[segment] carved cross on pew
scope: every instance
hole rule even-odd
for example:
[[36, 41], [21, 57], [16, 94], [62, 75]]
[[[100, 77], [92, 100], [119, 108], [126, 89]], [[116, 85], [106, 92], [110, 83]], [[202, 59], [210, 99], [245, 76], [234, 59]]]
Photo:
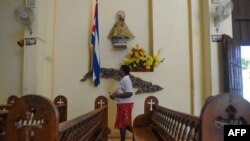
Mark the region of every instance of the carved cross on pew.
[[13, 99], [15, 98], [11, 99], [10, 103], [13, 104], [15, 103], [15, 99]]
[[108, 104], [108, 101], [106, 97], [104, 96], [98, 96], [95, 100], [95, 109], [102, 107], [103, 107]]
[[98, 103], [100, 106], [101, 107], [106, 103], [102, 101], [104, 100], [100, 99], [100, 101], [98, 101]]
[[154, 103], [152, 99], [149, 100], [151, 101], [147, 103], [150, 105], [150, 111], [154, 110], [153, 109], [153, 105], [155, 105], [155, 101]]
[[229, 105], [225, 110], [225, 112], [227, 116], [228, 117], [224, 117], [218, 116], [214, 121], [215, 125], [217, 125], [217, 127], [223, 127], [225, 125], [246, 125], [247, 123], [246, 119], [245, 119], [242, 117], [236, 117], [237, 113], [237, 111], [235, 107], [231, 105]]
[[43, 128], [43, 127], [47, 122], [48, 121], [43, 118], [42, 118], [38, 120], [34, 119], [35, 111], [36, 110], [32, 107], [31, 106], [30, 110], [26, 111], [25, 114], [26, 115], [25, 118], [20, 118], [14, 123], [15, 125], [18, 129], [22, 129], [22, 128], [28, 133], [26, 137], [27, 141], [32, 140], [35, 135], [35, 129], [33, 128], [37, 128], [39, 129]]
[[62, 102], [62, 99], [58, 99], [60, 100], [56, 102], [60, 105], [65, 103], [64, 102], [63, 100]]

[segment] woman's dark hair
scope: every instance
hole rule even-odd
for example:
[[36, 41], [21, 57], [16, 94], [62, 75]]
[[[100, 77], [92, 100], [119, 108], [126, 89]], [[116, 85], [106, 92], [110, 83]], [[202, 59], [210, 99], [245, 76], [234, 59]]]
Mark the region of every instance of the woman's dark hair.
[[130, 67], [127, 65], [121, 65], [121, 69], [124, 73], [125, 75], [129, 75], [130, 73]]

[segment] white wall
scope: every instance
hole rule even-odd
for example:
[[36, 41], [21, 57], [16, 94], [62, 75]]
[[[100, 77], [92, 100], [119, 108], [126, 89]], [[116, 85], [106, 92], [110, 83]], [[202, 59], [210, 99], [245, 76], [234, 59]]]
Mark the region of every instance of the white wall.
[[[101, 79], [101, 85], [95, 88], [90, 80], [81, 83], [80, 80], [89, 70], [89, 30], [92, 19], [89, 15], [91, 11], [88, 7], [91, 7], [89, 1], [78, 1], [57, 1], [57, 10], [55, 38], [55, 51], [54, 94], [62, 94], [69, 98], [69, 118], [87, 111], [92, 108], [95, 97], [102, 95], [108, 96], [108, 91], [114, 91], [118, 81]], [[156, 54], [161, 49], [160, 56], [166, 58], [165, 62], [154, 69], [154, 72], [140, 73], [131, 73], [134, 75], [158, 85], [162, 86], [164, 90], [150, 94], [143, 94], [134, 96], [135, 101], [133, 117], [143, 112], [143, 102], [146, 96], [153, 95], [158, 97], [161, 105], [176, 109], [181, 111], [190, 112], [190, 86], [189, 47], [188, 10], [187, 1], [155, 1], [153, 3], [153, 42], [154, 40], [153, 49]], [[137, 44], [149, 51], [149, 43], [148, 2], [144, 0], [129, 0], [125, 1], [109, 0], [105, 1], [99, 1], [99, 13], [101, 56], [101, 63], [102, 67], [111, 68], [119, 68], [119, 66], [133, 45]], [[115, 22], [115, 15], [118, 10], [124, 10], [126, 14], [125, 20], [128, 26], [137, 38], [129, 42], [127, 50], [114, 50], [111, 44], [111, 41], [107, 38], [108, 34]], [[110, 112], [109, 116], [110, 125], [112, 128], [115, 115], [116, 106], [114, 102], [110, 100]]]
[[0, 55], [0, 62], [1, 66], [0, 73], [0, 103], [6, 104], [5, 103], [7, 102], [7, 98], [11, 95], [15, 95], [20, 96], [22, 92], [22, 67], [23, 49], [18, 46], [16, 42], [22, 39], [23, 39], [23, 33], [24, 35], [23, 26], [16, 22], [13, 16], [13, 12], [15, 7], [19, 4], [23, 4], [23, 1], [9, 0], [0, 0]]
[[[124, 1], [118, 0], [99, 0], [99, 7], [100, 40], [101, 48], [101, 66], [107, 68], [119, 68], [120, 64], [130, 50], [133, 45], [138, 44], [147, 50], [153, 50], [154, 54], [160, 52], [160, 57], [166, 58], [164, 62], [157, 67], [154, 68], [154, 72], [132, 72], [132, 74], [145, 80], [161, 86], [164, 90], [150, 94], [142, 94], [134, 96], [135, 100], [133, 116], [134, 117], [143, 112], [144, 99], [151, 94], [159, 98], [159, 104], [176, 110], [199, 115], [202, 106], [206, 97], [211, 95], [215, 95], [221, 91], [220, 64], [219, 59], [220, 55], [217, 49], [218, 44], [210, 42], [210, 34], [213, 33], [211, 12], [212, 12], [210, 0], [200, 2], [199, 0], [176, 0], [174, 1], [152, 0], [153, 29], [153, 38], [149, 39], [149, 8], [148, 1], [142, 0], [128, 0]], [[114, 91], [118, 83], [114, 80], [101, 78], [101, 85], [94, 87], [92, 81], [81, 82], [80, 80], [90, 69], [89, 63], [90, 59], [89, 47], [91, 25], [93, 18], [92, 14], [94, 1], [86, 0], [45, 0], [38, 2], [35, 9], [37, 16], [34, 26], [34, 36], [37, 37], [37, 45], [24, 48], [24, 67], [23, 71], [24, 77], [22, 81], [22, 68], [17, 67], [18, 72], [21, 71], [17, 80], [21, 82], [17, 84], [19, 92], [23, 87], [23, 94], [32, 93], [43, 95], [52, 99], [58, 95], [63, 95], [67, 97], [69, 106], [68, 109], [68, 115], [69, 119], [94, 109], [94, 99], [100, 95], [108, 96], [108, 91]], [[107, 38], [108, 34], [115, 22], [115, 15], [118, 10], [123, 10], [126, 14], [125, 21], [130, 29], [135, 34], [135, 39], [128, 43], [128, 48], [123, 50], [117, 50], [112, 47], [111, 41]], [[109, 125], [112, 129], [114, 124], [116, 109], [115, 103], [109, 99]], [[2, 36], [0, 40], [5, 44], [14, 44], [13, 40], [8, 43]], [[12, 92], [1, 89], [1, 93], [5, 93], [9, 94]], [[13, 28], [17, 28], [19, 26], [12, 20]], [[10, 87], [1, 81], [1, 87]], [[8, 26], [8, 32], [12, 32], [12, 26]], [[1, 64], [12, 65], [9, 63], [1, 62]], [[220, 33], [228, 30], [223, 28]], [[153, 46], [148, 45], [150, 40]], [[2, 101], [4, 96], [0, 95]], [[30, 37], [26, 33], [25, 37]], [[3, 74], [7, 74], [6, 70]]]
[[[211, 65], [211, 74], [212, 82], [219, 82], [217, 83], [212, 83], [212, 94], [214, 95], [219, 93], [217, 92], [222, 92], [224, 89], [223, 80], [224, 82], [223, 73], [221, 67], [223, 65], [222, 54], [221, 56], [222, 52], [221, 43], [216, 42], [212, 42], [212, 40], [210, 37], [210, 41], [211, 57], [211, 62], [213, 62], [213, 65]], [[217, 35], [226, 34], [231, 36], [232, 38], [232, 20], [230, 15], [226, 20], [221, 22], [220, 25], [218, 32], [217, 32], [215, 27], [214, 24], [214, 19], [215, 9], [218, 4], [211, 4], [211, 2], [209, 6], [210, 18], [210, 35]]]

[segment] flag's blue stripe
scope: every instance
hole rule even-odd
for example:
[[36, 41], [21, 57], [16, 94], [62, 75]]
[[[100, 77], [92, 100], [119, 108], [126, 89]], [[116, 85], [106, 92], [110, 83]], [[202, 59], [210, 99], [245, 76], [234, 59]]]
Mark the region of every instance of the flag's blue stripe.
[[100, 60], [99, 51], [99, 35], [98, 18], [98, 3], [96, 3], [95, 10], [94, 25], [93, 24], [92, 31], [91, 42], [93, 46], [94, 53], [93, 54], [93, 77], [94, 83], [97, 87], [98, 84], [100, 84], [100, 62], [99, 58]]
[[94, 74], [96, 78], [94, 80], [95, 85], [101, 84], [100, 83], [100, 65], [98, 60], [97, 59], [97, 55], [95, 52], [94, 55], [93, 62]]

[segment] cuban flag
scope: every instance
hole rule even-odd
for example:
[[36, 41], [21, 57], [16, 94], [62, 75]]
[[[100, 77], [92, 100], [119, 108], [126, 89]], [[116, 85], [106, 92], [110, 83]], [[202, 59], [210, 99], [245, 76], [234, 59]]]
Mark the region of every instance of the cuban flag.
[[99, 34], [98, 17], [98, 1], [96, 0], [96, 2], [94, 14], [94, 19], [92, 28], [91, 43], [93, 50], [93, 60], [92, 64], [93, 66], [92, 65], [93, 71], [93, 79], [95, 86], [99, 85], [100, 83], [100, 53], [99, 38]]

